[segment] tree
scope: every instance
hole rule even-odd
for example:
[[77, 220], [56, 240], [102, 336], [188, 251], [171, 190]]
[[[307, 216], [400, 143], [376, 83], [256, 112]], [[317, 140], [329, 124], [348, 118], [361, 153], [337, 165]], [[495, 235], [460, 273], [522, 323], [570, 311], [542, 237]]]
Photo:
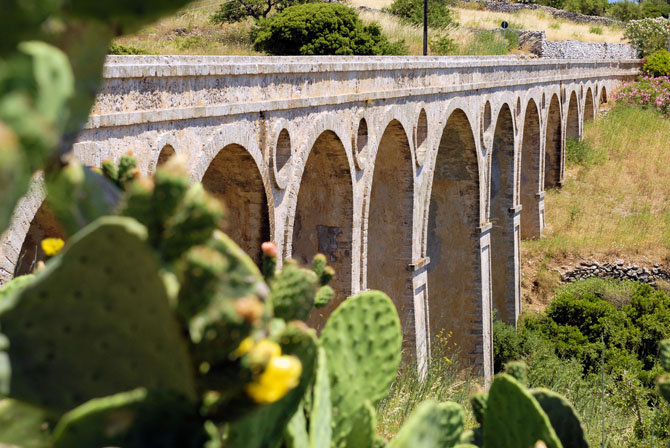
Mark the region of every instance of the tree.
[[267, 17], [273, 11], [281, 11], [288, 7], [306, 3], [314, 0], [227, 0], [222, 3], [217, 11], [211, 16], [210, 20], [214, 23], [218, 24], [240, 22], [250, 17], [256, 20]]
[[408, 52], [403, 41], [390, 43], [377, 24], [364, 25], [354, 9], [336, 3], [313, 3], [289, 7], [281, 12], [266, 19], [262, 19], [252, 33], [255, 50], [277, 55], [377, 55], [402, 54]]

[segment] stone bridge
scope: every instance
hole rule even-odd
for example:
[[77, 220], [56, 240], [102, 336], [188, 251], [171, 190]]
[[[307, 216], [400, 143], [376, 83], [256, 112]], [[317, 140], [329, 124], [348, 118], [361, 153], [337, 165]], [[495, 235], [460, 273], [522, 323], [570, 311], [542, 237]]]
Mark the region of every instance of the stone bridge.
[[[131, 149], [144, 173], [150, 173], [174, 153], [184, 155], [194, 181], [201, 181], [207, 189], [226, 202], [229, 212], [227, 233], [258, 261], [262, 241], [275, 240], [283, 256], [306, 262], [317, 252], [323, 252], [336, 270], [336, 302], [310, 319], [318, 328], [335, 306], [350, 294], [370, 288], [383, 290], [394, 300], [402, 320], [405, 348], [422, 360], [429, 354], [431, 339], [443, 334], [486, 376], [492, 373], [491, 313], [514, 324], [520, 311], [520, 239], [542, 237], [545, 189], [559, 187], [564, 179], [565, 140], [580, 137], [584, 121], [592, 120], [613, 87], [639, 73], [640, 61], [519, 59], [514, 57], [337, 57], [271, 58], [233, 57], [111, 56], [104, 69], [105, 82], [88, 122], [72, 150], [85, 165], [98, 166], [107, 158], [117, 159]], [[44, 189], [37, 176], [29, 194], [20, 202], [9, 230], [3, 235], [0, 274], [2, 282], [27, 269], [40, 255], [39, 240], [58, 231], [45, 207], [41, 207]]]

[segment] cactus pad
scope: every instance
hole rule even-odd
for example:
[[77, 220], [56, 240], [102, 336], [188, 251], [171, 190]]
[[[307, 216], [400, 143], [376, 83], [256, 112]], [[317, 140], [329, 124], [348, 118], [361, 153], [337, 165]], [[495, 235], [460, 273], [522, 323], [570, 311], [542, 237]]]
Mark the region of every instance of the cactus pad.
[[589, 446], [585, 436], [584, 428], [575, 410], [569, 402], [562, 396], [550, 390], [544, 389], [534, 389], [530, 391], [549, 418], [552, 426], [564, 447], [585, 448]]
[[173, 317], [159, 273], [159, 267], [152, 250], [145, 244], [147, 230], [133, 219], [121, 217], [105, 217], [97, 220], [73, 237], [66, 248], [35, 276], [34, 281], [19, 292], [0, 303], [0, 328], [10, 341], [6, 351], [11, 364], [11, 397], [63, 411], [68, 410], [90, 399], [140, 387], [166, 387], [190, 396], [194, 395], [194, 379], [188, 354], [178, 326]]
[[55, 417], [51, 415], [44, 409], [15, 400], [9, 399], [4, 399], [0, 401], [0, 446], [14, 445], [26, 448], [41, 448], [50, 446], [49, 440], [50, 436], [49, 430], [53, 427]]
[[343, 447], [372, 447], [375, 442], [376, 416], [375, 409], [367, 399], [364, 403], [354, 415], [352, 421], [352, 428], [341, 445]]
[[552, 427], [548, 417], [539, 404], [528, 391], [511, 376], [504, 374], [496, 376], [490, 389], [486, 412], [484, 416], [483, 434], [484, 448], [533, 448], [538, 440], [542, 440], [548, 448], [562, 448], [562, 445]]
[[657, 384], [659, 392], [664, 399], [670, 404], [670, 374], [662, 374], [657, 380]]
[[332, 434], [332, 429], [331, 425], [332, 419], [332, 410], [327, 365], [327, 358], [323, 347], [318, 347], [317, 368], [313, 388], [313, 395], [312, 408], [310, 422], [310, 445], [312, 448], [327, 447], [331, 446]]
[[333, 437], [335, 441], [341, 440], [351, 429], [350, 419], [360, 406], [368, 399], [374, 406], [388, 394], [390, 387], [396, 376], [401, 357], [401, 346], [402, 338], [399, 317], [393, 304], [386, 294], [378, 291], [366, 291], [344, 301], [331, 315], [321, 334], [321, 342], [327, 356], [333, 409], [334, 431]]
[[452, 447], [458, 443], [464, 428], [465, 412], [459, 404], [452, 402], [440, 403], [430, 400], [423, 402], [415, 409], [401, 429], [394, 440], [389, 444], [389, 448], [445, 448]]
[[0, 289], [0, 302], [5, 298], [10, 296], [10, 294], [15, 293], [23, 288], [32, 282], [34, 278], [34, 274], [29, 274], [16, 277], [4, 285]]
[[667, 339], [660, 342], [660, 359], [662, 367], [665, 371], [670, 372], [670, 339]]
[[127, 448], [143, 448], [149, 446], [159, 446], [164, 448], [201, 447], [205, 440], [204, 430], [197, 414], [197, 407], [187, 399], [173, 392], [154, 390], [149, 391], [142, 388], [91, 400], [74, 409], [63, 416], [54, 429], [54, 448], [117, 446]]
[[524, 361], [510, 361], [505, 364], [504, 369], [505, 373], [511, 376], [517, 380], [521, 385], [527, 386], [528, 368]]
[[483, 393], [479, 394], [476, 394], [471, 397], [470, 401], [474, 417], [477, 422], [481, 425], [483, 424], [483, 420], [486, 409], [488, 397], [488, 393]]
[[281, 271], [276, 274], [274, 279], [271, 284], [270, 299], [273, 305], [275, 317], [281, 318], [287, 320], [299, 320], [306, 321], [310, 314], [314, 305], [314, 300], [318, 280], [316, 275], [313, 271], [305, 269], [299, 267], [295, 261], [287, 260]]

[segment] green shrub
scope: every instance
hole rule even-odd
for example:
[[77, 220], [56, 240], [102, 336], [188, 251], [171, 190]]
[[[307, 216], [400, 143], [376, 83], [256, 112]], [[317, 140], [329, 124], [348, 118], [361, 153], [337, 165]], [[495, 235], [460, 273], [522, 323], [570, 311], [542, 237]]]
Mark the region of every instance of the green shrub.
[[[424, 9], [424, 0], [395, 0], [388, 8], [384, 8], [385, 11], [399, 17], [403, 22], [418, 25], [423, 25]], [[456, 23], [449, 8], [451, 0], [428, 0], [428, 26], [436, 28], [443, 28]]]
[[457, 50], [457, 46], [454, 40], [445, 34], [430, 41], [430, 49], [433, 54], [441, 55], [445, 55], [452, 54]]
[[281, 12], [259, 22], [252, 32], [255, 50], [277, 55], [386, 55], [407, 53], [407, 49], [402, 41], [390, 43], [377, 24], [364, 25], [354, 9], [336, 3], [314, 3], [289, 7]]
[[591, 34], [602, 35], [603, 31], [601, 27], [597, 26], [591, 26], [589, 30], [589, 31]]
[[655, 52], [648, 57], [642, 69], [648, 74], [654, 76], [666, 76], [670, 74], [670, 52], [664, 49]]
[[636, 3], [632, 1], [624, 0], [624, 1], [613, 3], [609, 6], [608, 15], [618, 20], [623, 22], [627, 22], [631, 20], [637, 20], [643, 18], [643, 13], [640, 6]]
[[147, 51], [133, 46], [119, 44], [112, 42], [109, 48], [108, 54], [113, 55], [140, 55], [151, 54]]
[[575, 165], [590, 166], [599, 164], [604, 162], [607, 156], [605, 151], [600, 148], [596, 148], [590, 145], [587, 141], [569, 138], [566, 141], [566, 162], [570, 165]]
[[564, 7], [565, 10], [588, 15], [596, 16], [600, 16], [605, 14], [608, 4], [607, 0], [565, 0]]
[[670, 19], [660, 18], [650, 18], [638, 20], [632, 20], [627, 23], [624, 34], [625, 38], [634, 46], [645, 55], [649, 55], [659, 50], [667, 48], [670, 23]]
[[498, 320], [493, 322], [493, 342], [494, 364], [494, 372], [497, 373], [503, 371], [504, 364], [510, 361], [517, 360], [522, 358], [522, 337], [515, 327]]
[[507, 31], [484, 31], [482, 32], [475, 32], [473, 39], [461, 49], [460, 53], [467, 55], [503, 55], [508, 54], [511, 49], [518, 48], [518, 36], [516, 33]]
[[313, 0], [227, 0], [222, 3], [214, 14], [210, 18], [211, 22], [217, 24], [240, 22], [250, 17], [256, 20], [267, 17], [271, 12], [278, 12], [288, 7], [300, 4], [308, 3]]
[[642, 13], [644, 17], [652, 18], [665, 17], [670, 13], [670, 5], [669, 5], [663, 1], [653, 0], [646, 0], [640, 4]]

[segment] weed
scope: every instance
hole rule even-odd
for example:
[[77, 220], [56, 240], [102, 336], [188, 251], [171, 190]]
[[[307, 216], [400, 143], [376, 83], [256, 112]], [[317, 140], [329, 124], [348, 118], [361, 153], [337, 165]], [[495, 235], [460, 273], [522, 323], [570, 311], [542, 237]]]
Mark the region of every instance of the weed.
[[592, 26], [588, 29], [591, 34], [602, 35], [603, 33], [603, 31], [601, 27], [599, 26]]

